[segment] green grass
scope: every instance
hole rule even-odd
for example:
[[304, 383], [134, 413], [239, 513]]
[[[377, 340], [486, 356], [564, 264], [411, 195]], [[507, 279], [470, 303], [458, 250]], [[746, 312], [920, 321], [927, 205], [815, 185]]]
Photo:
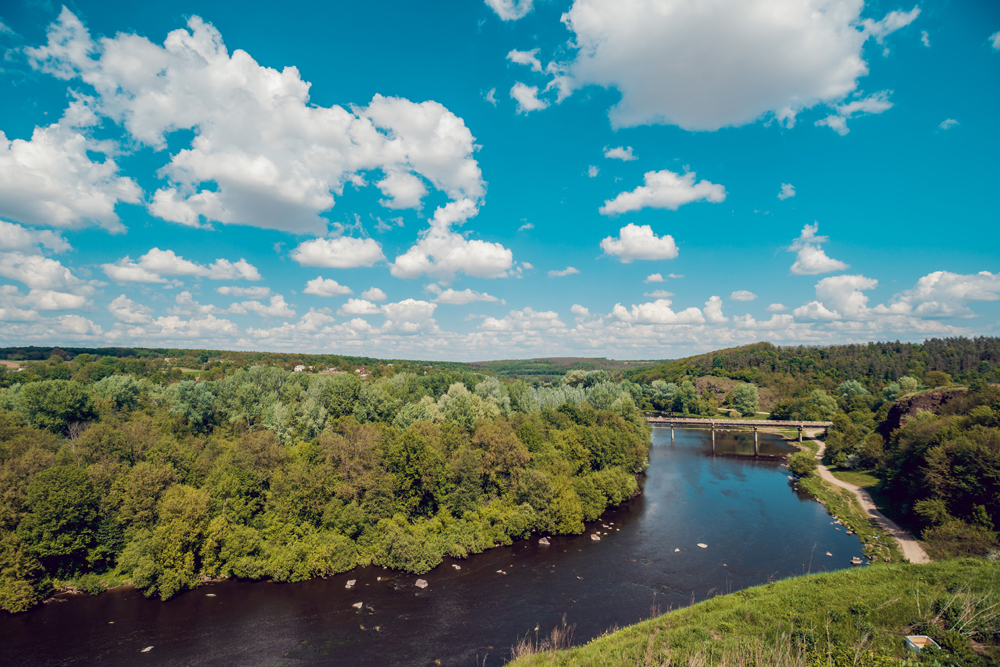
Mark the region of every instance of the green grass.
[[715, 598], [630, 626], [575, 648], [539, 651], [537, 646], [556, 643], [568, 633], [563, 629], [540, 643], [523, 642], [513, 649], [515, 667], [679, 665], [716, 665], [729, 667], [756, 665], [818, 666], [907, 664], [904, 636], [913, 633], [927, 634], [975, 660], [974, 646], [985, 665], [1000, 659], [1000, 563], [967, 559], [920, 565], [897, 564], [791, 578]]
[[864, 554], [868, 556], [875, 556], [881, 561], [887, 557], [893, 562], [903, 561], [903, 555], [896, 540], [884, 532], [877, 522], [863, 510], [852, 492], [827, 484], [819, 476], [811, 475], [799, 480], [800, 486], [823, 504], [829, 513], [841, 520], [844, 529], [854, 531], [862, 542]]
[[871, 492], [880, 480], [871, 471], [861, 470], [852, 470], [837, 468], [830, 468], [830, 472], [836, 478], [859, 487], [865, 488]]

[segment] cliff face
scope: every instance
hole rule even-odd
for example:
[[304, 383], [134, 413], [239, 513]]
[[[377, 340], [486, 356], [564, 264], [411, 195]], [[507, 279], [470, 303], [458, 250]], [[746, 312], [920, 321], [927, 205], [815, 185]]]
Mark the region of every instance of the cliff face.
[[904, 397], [896, 402], [890, 409], [884, 422], [878, 425], [876, 431], [887, 440], [892, 432], [900, 427], [911, 417], [922, 411], [928, 411], [937, 414], [942, 406], [957, 397], [966, 393], [967, 389], [948, 389]]

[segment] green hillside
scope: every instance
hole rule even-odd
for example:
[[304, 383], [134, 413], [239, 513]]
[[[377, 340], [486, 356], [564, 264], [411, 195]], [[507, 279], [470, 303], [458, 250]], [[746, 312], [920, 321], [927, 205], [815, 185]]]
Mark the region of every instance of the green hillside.
[[[529, 639], [516, 648], [513, 667], [680, 665], [815, 667], [876, 667], [915, 664], [968, 667], [994, 665], [1000, 660], [1000, 563], [971, 559], [921, 565], [887, 565], [793, 578], [718, 597], [633, 625], [572, 649], [550, 650], [551, 645], [565, 644], [570, 628], [561, 628], [545, 639]], [[945, 648], [932, 656], [929, 648], [919, 662], [903, 645], [907, 634], [927, 634]]]

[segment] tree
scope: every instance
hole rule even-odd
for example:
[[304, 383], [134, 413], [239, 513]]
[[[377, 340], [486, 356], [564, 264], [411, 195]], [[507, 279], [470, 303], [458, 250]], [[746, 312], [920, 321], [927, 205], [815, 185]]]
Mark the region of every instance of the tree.
[[818, 465], [816, 460], [812, 453], [807, 451], [801, 451], [786, 458], [789, 471], [797, 478], [807, 477], [817, 469]]
[[672, 383], [668, 383], [662, 380], [654, 380], [649, 387], [649, 398], [654, 407], [659, 410], [672, 410], [674, 399], [677, 393], [677, 386]]
[[115, 410], [122, 411], [131, 411], [137, 407], [141, 393], [146, 386], [151, 386], [148, 380], [141, 381], [130, 375], [110, 375], [92, 384], [92, 392], [95, 398], [107, 400], [111, 403]]
[[694, 406], [697, 396], [696, 389], [693, 383], [688, 380], [684, 380], [677, 389], [673, 403], [673, 411], [678, 412], [689, 413]]
[[32, 424], [58, 433], [64, 431], [70, 423], [90, 419], [93, 415], [93, 409], [89, 394], [85, 386], [71, 380], [43, 380], [25, 385], [20, 389], [19, 398], [20, 408]]
[[214, 407], [215, 397], [209, 388], [207, 384], [193, 381], [181, 381], [169, 387], [171, 403], [170, 413], [182, 415], [192, 426], [199, 430], [207, 430], [214, 414]]
[[17, 534], [30, 553], [39, 559], [48, 572], [61, 576], [77, 574], [85, 565], [88, 549], [92, 546], [97, 525], [99, 500], [84, 470], [76, 466], [57, 466], [39, 473], [28, 486], [26, 504], [28, 512], [17, 528]]
[[850, 380], [842, 383], [838, 386], [838, 393], [843, 398], [851, 398], [864, 396], [869, 393], [861, 383], [856, 380]]
[[743, 417], [749, 417], [756, 414], [759, 405], [758, 390], [756, 386], [752, 384], [740, 384], [735, 387], [731, 404]]
[[916, 392], [919, 386], [919, 383], [916, 379], [909, 376], [904, 376], [899, 378], [898, 383], [900, 391], [900, 395], [904, 395]]
[[952, 383], [952, 379], [949, 374], [941, 371], [929, 371], [924, 376], [924, 383], [930, 387], [939, 387], [948, 385]]

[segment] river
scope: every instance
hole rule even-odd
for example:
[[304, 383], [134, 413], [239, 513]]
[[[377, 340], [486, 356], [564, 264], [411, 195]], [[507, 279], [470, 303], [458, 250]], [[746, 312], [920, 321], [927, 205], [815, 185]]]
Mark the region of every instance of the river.
[[[423, 577], [430, 585], [422, 590], [413, 586], [418, 577], [372, 566], [327, 579], [291, 584], [228, 581], [189, 591], [164, 604], [126, 588], [95, 596], [78, 596], [14, 616], [0, 612], [0, 663], [6, 667], [60, 665], [211, 665], [216, 666], [317, 665], [501, 665], [510, 659], [511, 647], [523, 636], [545, 635], [565, 617], [577, 644], [669, 609], [788, 576], [847, 568], [851, 557], [862, 555], [859, 540], [832, 523], [823, 506], [792, 489], [778, 461], [731, 454], [753, 452], [753, 434], [717, 433], [715, 456], [708, 430], [682, 429], [655, 428], [643, 493], [588, 526], [585, 535], [552, 537], [550, 546], [541, 546], [536, 537], [459, 561], [451, 558]], [[761, 434], [761, 454], [788, 453], [793, 448], [775, 436]], [[344, 587], [350, 578], [358, 581], [351, 590]], [[599, 528], [601, 541], [590, 538]]]

